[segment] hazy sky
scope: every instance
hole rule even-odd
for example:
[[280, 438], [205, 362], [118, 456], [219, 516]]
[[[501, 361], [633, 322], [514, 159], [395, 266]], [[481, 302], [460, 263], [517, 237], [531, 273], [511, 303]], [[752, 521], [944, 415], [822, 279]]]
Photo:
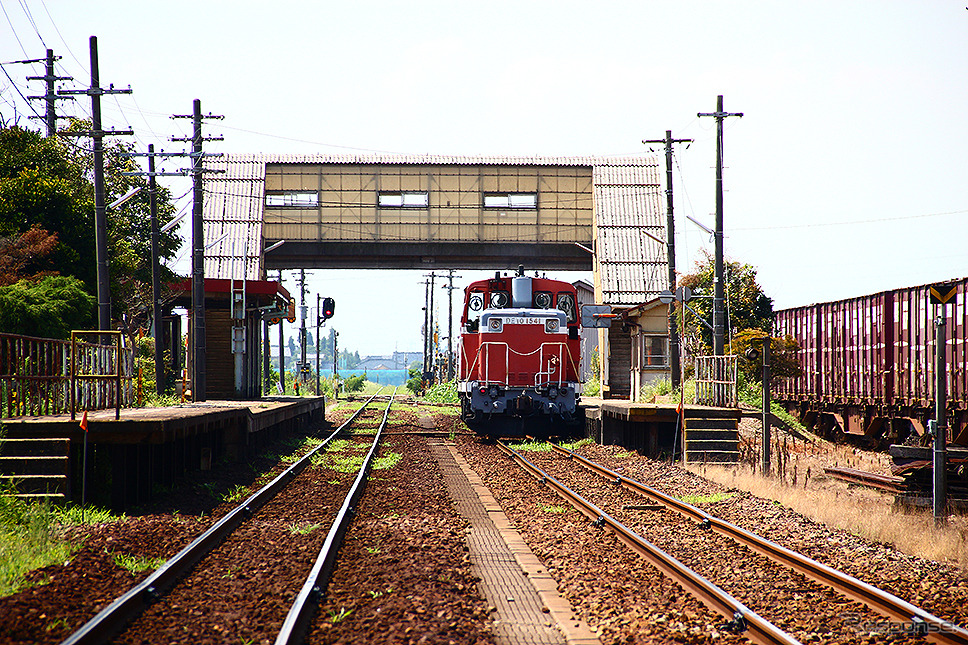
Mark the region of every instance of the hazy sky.
[[[74, 76], [74, 89], [90, 81], [88, 38], [98, 36], [101, 83], [133, 88], [133, 95], [103, 98], [104, 125], [135, 129], [137, 145], [181, 149], [167, 138], [186, 134], [187, 121], [172, 121], [169, 115], [190, 113], [193, 98], [201, 99], [203, 112], [226, 115], [205, 130], [226, 138], [207, 147], [211, 152], [371, 152], [524, 155], [623, 155], [649, 153], [640, 140], [661, 138], [667, 129], [696, 143], [676, 150], [677, 267], [687, 273], [709, 243], [708, 235], [684, 219], [687, 214], [712, 225], [714, 206], [715, 122], [695, 114], [714, 111], [720, 93], [728, 111], [746, 115], [728, 120], [725, 138], [725, 241], [726, 257], [755, 265], [762, 286], [777, 309], [968, 276], [968, 116], [968, 14], [964, 1], [796, 2], [779, 1], [637, 2], [333, 2], [170, 0], [160, 3], [96, 0], [0, 0], [0, 62], [43, 57], [48, 46], [59, 56], [58, 75]], [[420, 272], [316, 272], [309, 293], [335, 297], [341, 345], [365, 355], [419, 349], [424, 291]], [[42, 65], [3, 65], [0, 114], [7, 122], [33, 114], [20, 95], [43, 94], [41, 83], [24, 78], [43, 74]], [[60, 103], [66, 114], [89, 115], [89, 102]], [[487, 273], [461, 271], [460, 286]], [[188, 189], [184, 180], [169, 181], [176, 196]]]

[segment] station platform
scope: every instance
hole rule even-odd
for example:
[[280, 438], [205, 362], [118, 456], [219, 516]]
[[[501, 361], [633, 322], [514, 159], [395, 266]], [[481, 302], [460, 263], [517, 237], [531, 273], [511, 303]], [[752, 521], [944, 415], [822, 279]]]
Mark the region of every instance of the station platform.
[[198, 402], [158, 408], [123, 408], [116, 420], [114, 408], [87, 412], [87, 432], [80, 427], [81, 413], [73, 421], [70, 414], [7, 419], [3, 421], [5, 434], [0, 452], [0, 475], [15, 482], [21, 492], [81, 502], [85, 444], [87, 453], [86, 502], [123, 512], [151, 500], [153, 490], [167, 487], [191, 472], [208, 470], [219, 460], [240, 461], [255, 453], [268, 442], [305, 425], [323, 423], [326, 401], [324, 397], [289, 397], [279, 396], [247, 401], [231, 400]]
[[743, 412], [737, 408], [723, 408], [693, 405], [684, 405], [681, 420], [676, 403], [659, 403], [637, 402], [619, 399], [605, 399], [582, 396], [580, 404], [585, 416], [585, 436], [603, 445], [618, 445], [654, 458], [678, 458], [685, 454], [686, 463], [736, 463], [739, 457], [738, 440], [738, 424]]

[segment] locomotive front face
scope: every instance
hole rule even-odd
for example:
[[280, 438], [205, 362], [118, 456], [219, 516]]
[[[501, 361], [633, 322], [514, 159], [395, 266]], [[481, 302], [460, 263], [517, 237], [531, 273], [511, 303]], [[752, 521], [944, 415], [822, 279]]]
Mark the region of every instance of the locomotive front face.
[[501, 278], [473, 283], [467, 290], [462, 327], [459, 388], [464, 418], [473, 428], [501, 418], [540, 419], [569, 423], [574, 421], [578, 394], [579, 341], [574, 288], [568, 283], [552, 280], [519, 276], [512, 278]]

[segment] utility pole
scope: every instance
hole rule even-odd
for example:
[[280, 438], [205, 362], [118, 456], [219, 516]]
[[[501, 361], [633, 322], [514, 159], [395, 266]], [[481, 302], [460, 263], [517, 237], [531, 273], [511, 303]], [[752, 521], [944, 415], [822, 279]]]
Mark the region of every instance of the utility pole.
[[[280, 383], [282, 391], [281, 394], [285, 394], [286, 387], [285, 378], [285, 360], [284, 337], [284, 331], [283, 327], [284, 323], [284, 319], [280, 317], [279, 328], [279, 367]], [[283, 278], [282, 268], [278, 270], [278, 280], [280, 285], [282, 284]]]
[[193, 123], [193, 134], [191, 138], [184, 137], [180, 138], [172, 137], [172, 141], [192, 141], [191, 166], [190, 171], [193, 178], [192, 240], [193, 244], [192, 265], [192, 314], [193, 366], [192, 383], [193, 401], [206, 401], [206, 365], [205, 289], [204, 270], [203, 190], [202, 181], [204, 157], [214, 155], [205, 155], [202, 151], [203, 141], [221, 141], [223, 137], [202, 137], [202, 119], [221, 119], [225, 117], [208, 114], [203, 117], [199, 98], [193, 102], [193, 113], [189, 115], [172, 115], [173, 119], [191, 118]]
[[300, 382], [305, 383], [305, 375], [307, 359], [307, 335], [306, 318], [307, 314], [306, 295], [306, 282], [305, 269], [300, 269], [300, 280], [299, 284], [300, 290], [300, 312], [301, 324], [299, 333], [300, 359], [298, 369]]
[[48, 137], [54, 136], [56, 132], [56, 117], [55, 101], [60, 100], [74, 100], [73, 96], [58, 96], [55, 92], [54, 82], [60, 80], [74, 80], [70, 77], [60, 77], [55, 75], [54, 62], [62, 57], [55, 57], [52, 49], [46, 49], [46, 58], [28, 61], [21, 61], [26, 63], [45, 62], [45, 75], [28, 77], [27, 80], [42, 80], [46, 82], [46, 91], [44, 95], [26, 97], [30, 99], [44, 99], [46, 106], [44, 117], [31, 116], [27, 118], [44, 118]]
[[434, 285], [436, 274], [432, 270], [431, 274], [423, 276], [429, 279], [429, 289], [428, 287], [429, 300], [427, 308], [427, 317], [428, 323], [426, 328], [427, 342], [427, 354], [425, 374], [433, 371], [434, 367], [434, 363], [435, 347], [433, 330], [434, 322], [433, 306], [434, 300]]
[[724, 306], [725, 302], [724, 287], [723, 231], [724, 227], [723, 220], [723, 120], [727, 117], [742, 117], [744, 113], [729, 113], [724, 111], [723, 104], [723, 96], [719, 95], [717, 99], [717, 108], [715, 113], [698, 113], [697, 117], [714, 117], [717, 122], [716, 175], [716, 219], [714, 236], [715, 240], [715, 269], [713, 311], [714, 332], [713, 355], [718, 356], [724, 355]]
[[320, 314], [321, 308], [321, 295], [317, 293], [316, 335], [315, 349], [316, 353], [316, 391], [317, 397], [320, 393], [320, 346], [321, 342], [320, 331], [321, 318]]
[[111, 327], [111, 305], [105, 198], [103, 144], [103, 137], [107, 135], [132, 135], [134, 131], [128, 130], [122, 131], [116, 130], [104, 131], [101, 127], [101, 111], [100, 96], [107, 94], [131, 94], [131, 89], [115, 90], [112, 84], [107, 90], [99, 86], [99, 74], [97, 40], [96, 36], [91, 36], [89, 42], [90, 48], [91, 86], [86, 90], [66, 90], [58, 93], [65, 95], [85, 94], [91, 97], [92, 105], [92, 129], [88, 132], [69, 133], [73, 136], [91, 136], [93, 141], [95, 205], [95, 238], [96, 248], [98, 327], [99, 331], [109, 331]]
[[147, 153], [124, 153], [124, 157], [139, 157], [144, 156], [148, 158], [148, 172], [122, 172], [126, 176], [147, 176], [149, 183], [149, 199], [151, 238], [152, 300], [152, 319], [154, 323], [154, 352], [156, 387], [156, 393], [160, 395], [164, 394], [165, 371], [162, 320], [162, 304], [160, 284], [160, 231], [157, 213], [157, 189], [156, 176], [184, 176], [184, 172], [160, 172], [155, 170], [155, 157], [175, 157], [186, 156], [186, 153], [176, 153], [154, 152], [154, 144], [149, 144]]
[[421, 378], [422, 380], [428, 371], [429, 350], [428, 352], [429, 342], [428, 344], [429, 332], [429, 280], [425, 279], [424, 283], [425, 287], [425, 306], [423, 307], [424, 313], [423, 338], [423, 368]]
[[157, 189], [155, 173], [154, 152], [154, 145], [150, 143], [148, 147], [149, 185], [149, 199], [151, 239], [152, 316], [154, 323], [154, 353], [156, 392], [159, 396], [164, 394], [165, 377], [163, 343], [162, 310], [160, 292], [160, 275], [159, 256], [160, 236], [157, 213]]
[[447, 372], [447, 381], [453, 380], [455, 376], [453, 345], [453, 291], [456, 287], [452, 286], [454, 278], [460, 278], [463, 276], [454, 275], [454, 269], [448, 269], [448, 285], [442, 285], [442, 288], [448, 290], [448, 349]]
[[[661, 140], [643, 140], [644, 144], [657, 143], [663, 143], [665, 147], [666, 173], [667, 225], [666, 241], [668, 264], [668, 275], [669, 291], [676, 292], [675, 241], [673, 187], [673, 151], [672, 146], [676, 143], [684, 143], [691, 144], [692, 139], [673, 139], [671, 130], [667, 130], [665, 138]], [[674, 301], [669, 306], [668, 318], [670, 338], [669, 344], [670, 358], [671, 384], [673, 388], [678, 387], [681, 379], [680, 352], [680, 342], [675, 319], [675, 306]]]

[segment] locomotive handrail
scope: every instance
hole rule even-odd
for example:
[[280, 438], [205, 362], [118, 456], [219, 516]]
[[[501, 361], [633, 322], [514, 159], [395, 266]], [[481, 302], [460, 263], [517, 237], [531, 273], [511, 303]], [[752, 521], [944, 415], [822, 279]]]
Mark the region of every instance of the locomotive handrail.
[[[530, 352], [518, 352], [513, 349], [504, 341], [485, 341], [479, 346], [473, 362], [467, 369], [466, 374], [470, 374], [478, 364], [482, 354], [487, 346], [505, 346], [505, 365], [507, 365], [509, 352], [522, 357], [530, 356], [543, 351], [549, 346], [558, 348], [560, 357], [561, 351], [565, 354], [577, 378], [580, 372], [565, 342], [544, 342], [537, 348]], [[488, 352], [483, 362], [485, 373], [484, 383], [491, 383], [490, 376], [490, 353]], [[508, 380], [503, 381], [495, 381], [496, 384], [509, 386]], [[559, 376], [558, 384], [562, 384], [564, 369]], [[539, 370], [541, 366], [541, 358], [543, 354], [539, 354]], [[537, 387], [537, 376], [543, 373], [539, 371], [536, 375], [536, 381], [535, 386]], [[463, 357], [463, 349], [461, 345], [460, 350]]]

